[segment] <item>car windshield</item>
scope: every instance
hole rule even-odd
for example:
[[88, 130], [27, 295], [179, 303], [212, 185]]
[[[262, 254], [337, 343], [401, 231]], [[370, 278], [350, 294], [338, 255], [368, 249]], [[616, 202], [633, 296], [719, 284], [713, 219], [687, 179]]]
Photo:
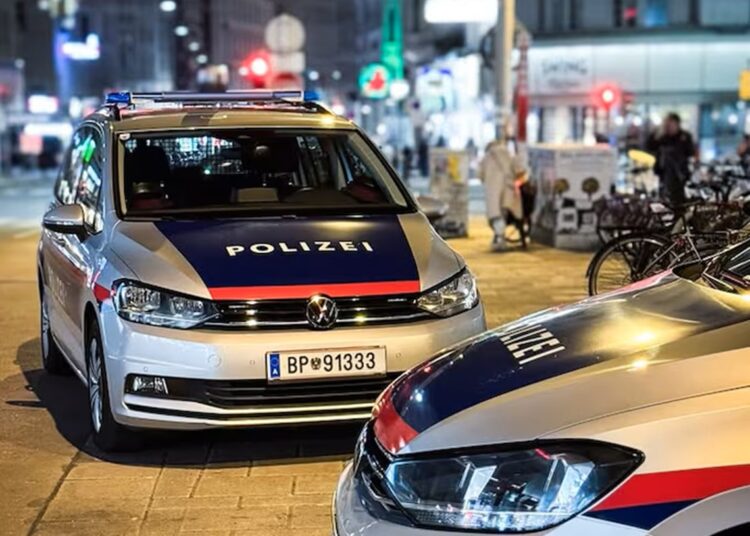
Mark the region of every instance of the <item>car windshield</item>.
[[365, 139], [357, 131], [300, 131], [244, 129], [120, 135], [121, 170], [120, 191], [123, 212], [128, 216], [156, 217], [160, 216], [185, 217], [266, 212], [292, 215], [313, 212], [359, 213], [393, 211], [403, 212], [411, 206], [400, 185]]

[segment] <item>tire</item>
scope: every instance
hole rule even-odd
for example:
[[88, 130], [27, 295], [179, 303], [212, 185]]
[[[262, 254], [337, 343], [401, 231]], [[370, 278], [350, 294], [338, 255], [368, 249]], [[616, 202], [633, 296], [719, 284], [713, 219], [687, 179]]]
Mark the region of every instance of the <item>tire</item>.
[[49, 308], [47, 296], [43, 288], [40, 291], [40, 346], [42, 365], [46, 372], [53, 375], [68, 375], [72, 372], [70, 367], [54, 339], [49, 319]]
[[99, 327], [95, 320], [88, 325], [85, 350], [86, 354], [89, 411], [94, 443], [101, 449], [106, 452], [128, 451], [137, 449], [141, 444], [136, 432], [125, 427], [114, 420], [110, 400], [104, 354]]
[[615, 238], [600, 248], [590, 263], [587, 271], [589, 296], [592, 296], [620, 288], [670, 268], [678, 259], [677, 252], [668, 248], [672, 243], [669, 239], [660, 235], [648, 234], [629, 234]]

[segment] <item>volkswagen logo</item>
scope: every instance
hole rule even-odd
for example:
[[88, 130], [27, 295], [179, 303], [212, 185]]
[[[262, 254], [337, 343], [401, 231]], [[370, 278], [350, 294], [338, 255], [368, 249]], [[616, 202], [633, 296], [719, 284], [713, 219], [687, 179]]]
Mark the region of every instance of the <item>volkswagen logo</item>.
[[306, 308], [306, 317], [311, 327], [315, 329], [329, 329], [333, 327], [337, 320], [338, 316], [338, 309], [334, 300], [327, 296], [323, 295], [314, 295], [308, 300]]

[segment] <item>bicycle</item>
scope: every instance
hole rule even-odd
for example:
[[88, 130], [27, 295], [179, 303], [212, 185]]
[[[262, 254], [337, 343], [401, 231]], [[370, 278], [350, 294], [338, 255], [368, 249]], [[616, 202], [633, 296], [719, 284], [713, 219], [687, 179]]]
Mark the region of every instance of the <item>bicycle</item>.
[[749, 205], [743, 196], [733, 201], [726, 201], [732, 188], [726, 184], [739, 178], [732, 176], [722, 176], [719, 186], [712, 184], [699, 185], [697, 189], [708, 188], [719, 201], [708, 201], [703, 197], [684, 204], [676, 210], [662, 203], [649, 204], [652, 222], [660, 222], [649, 229], [622, 229], [596, 253], [587, 270], [588, 288], [589, 295], [596, 295], [638, 281], [687, 261], [704, 259], [727, 246], [750, 236], [750, 230], [745, 229]]

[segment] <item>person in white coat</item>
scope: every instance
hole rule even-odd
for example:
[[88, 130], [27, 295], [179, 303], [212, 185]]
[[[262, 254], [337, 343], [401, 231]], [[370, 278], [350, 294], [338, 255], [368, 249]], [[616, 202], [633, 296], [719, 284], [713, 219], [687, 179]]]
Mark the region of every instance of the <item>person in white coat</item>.
[[487, 217], [494, 234], [492, 246], [495, 251], [503, 251], [506, 247], [505, 232], [507, 212], [511, 214], [518, 221], [522, 221], [523, 215], [522, 199], [520, 193], [520, 185], [526, 175], [526, 169], [521, 158], [511, 153], [502, 141], [494, 141], [487, 145], [483, 159], [480, 164], [479, 175], [484, 184]]

